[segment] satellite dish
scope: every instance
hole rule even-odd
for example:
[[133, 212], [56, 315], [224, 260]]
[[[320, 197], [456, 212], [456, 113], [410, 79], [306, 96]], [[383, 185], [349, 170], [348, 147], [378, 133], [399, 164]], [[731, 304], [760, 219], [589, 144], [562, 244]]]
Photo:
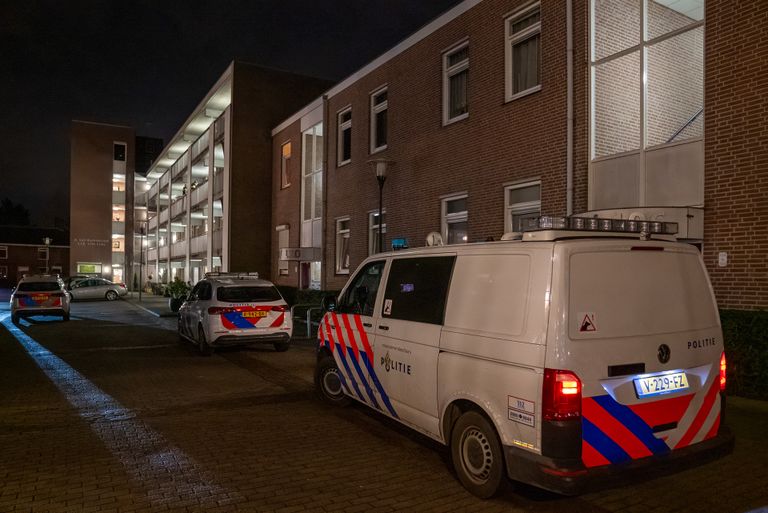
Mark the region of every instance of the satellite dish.
[[444, 246], [442, 235], [438, 232], [433, 231], [428, 234], [426, 238], [426, 246]]

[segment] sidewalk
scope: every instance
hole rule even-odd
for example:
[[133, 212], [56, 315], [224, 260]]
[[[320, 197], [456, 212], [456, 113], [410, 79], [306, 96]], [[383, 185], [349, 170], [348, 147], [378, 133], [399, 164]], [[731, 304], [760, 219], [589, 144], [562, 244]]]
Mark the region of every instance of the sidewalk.
[[137, 292], [131, 292], [123, 298], [126, 301], [136, 307], [140, 308], [157, 317], [176, 317], [177, 313], [172, 312], [169, 307], [169, 298], [161, 296], [157, 296], [150, 293], [142, 293], [141, 301], [139, 301], [138, 294]]

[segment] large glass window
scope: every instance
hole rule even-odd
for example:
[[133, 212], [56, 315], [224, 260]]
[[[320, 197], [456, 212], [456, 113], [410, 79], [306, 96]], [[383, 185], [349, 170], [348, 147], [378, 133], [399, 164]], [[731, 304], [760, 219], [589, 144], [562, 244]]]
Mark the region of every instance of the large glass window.
[[539, 90], [541, 82], [540, 78], [541, 56], [540, 42], [541, 38], [541, 27], [540, 4], [535, 3], [514, 14], [505, 20], [506, 43], [505, 48], [506, 70], [506, 97], [508, 101], [522, 95]]
[[443, 322], [446, 299], [455, 256], [411, 258], [393, 260], [387, 283], [382, 310], [382, 317], [441, 325]]
[[292, 147], [291, 142], [285, 142], [281, 147], [280, 172], [281, 170], [281, 188], [288, 188], [291, 184], [290, 167], [289, 169], [290, 160], [292, 153]]
[[385, 87], [371, 95], [371, 153], [387, 148], [388, 141], [387, 134], [388, 128], [388, 121], [387, 117], [388, 107], [388, 89]]
[[302, 219], [306, 221], [320, 218], [322, 210], [323, 130], [322, 122], [318, 124], [303, 133], [303, 143], [302, 147], [303, 157], [303, 181], [302, 194], [303, 198]]
[[373, 315], [374, 307], [385, 263], [384, 261], [378, 261], [369, 263], [355, 275], [351, 284], [346, 291], [343, 296], [339, 298], [336, 311], [340, 313], [348, 313], [369, 316]]
[[442, 199], [442, 235], [447, 244], [467, 243], [468, 239], [468, 213], [467, 208], [468, 196], [465, 194]]
[[505, 207], [506, 211], [505, 222], [505, 232], [522, 232], [526, 226], [527, 221], [540, 216], [541, 208], [541, 187], [540, 182], [529, 182], [529, 183], [513, 185], [505, 188]]
[[704, 0], [669, 1], [663, 0], [591, 0], [591, 95], [592, 143], [591, 154], [593, 159], [703, 136], [703, 47]]
[[468, 113], [468, 91], [469, 69], [469, 44], [466, 42], [444, 54], [443, 59], [443, 123], [446, 124], [467, 117]]

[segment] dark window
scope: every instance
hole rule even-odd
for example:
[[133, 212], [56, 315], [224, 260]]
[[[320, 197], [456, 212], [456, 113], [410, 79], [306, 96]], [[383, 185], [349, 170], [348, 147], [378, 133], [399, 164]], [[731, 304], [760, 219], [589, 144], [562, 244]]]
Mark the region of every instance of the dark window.
[[114, 161], [126, 161], [126, 144], [113, 144], [114, 156]]
[[227, 286], [225, 287], [219, 287], [217, 291], [217, 298], [219, 301], [230, 302], [262, 302], [280, 301], [282, 297], [277, 289], [273, 286]]
[[198, 299], [205, 301], [212, 299], [212, 288], [211, 283], [203, 282], [199, 291]]
[[378, 148], [387, 145], [387, 110], [383, 110], [377, 113], [375, 123], [376, 123], [375, 142], [375, 147]]
[[350, 127], [342, 130], [342, 161], [346, 161], [351, 160], [351, 141], [352, 128]]
[[360, 314], [366, 316], [372, 316], [375, 302], [385, 263], [384, 261], [378, 261], [367, 264], [353, 279], [353, 282], [338, 302], [337, 307], [337, 312], [342, 313]]
[[443, 324], [446, 299], [455, 258], [450, 255], [440, 257], [430, 257], [399, 259], [393, 261], [389, 275], [383, 306], [383, 317], [434, 324]]
[[60, 291], [60, 285], [56, 282], [23, 282], [18, 285], [18, 291], [23, 292], [53, 292]]
[[202, 288], [204, 284], [202, 283], [197, 283], [199, 284], [195, 285], [189, 295], [189, 300], [192, 301], [199, 299], [200, 299], [200, 293]]

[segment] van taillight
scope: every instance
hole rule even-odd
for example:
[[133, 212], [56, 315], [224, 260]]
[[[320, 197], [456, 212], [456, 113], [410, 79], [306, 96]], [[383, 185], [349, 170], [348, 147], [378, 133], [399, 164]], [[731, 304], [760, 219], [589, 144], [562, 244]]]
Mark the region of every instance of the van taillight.
[[544, 369], [544, 376], [542, 410], [543, 420], [558, 421], [581, 418], [582, 389], [581, 382], [575, 373], [566, 370]]
[[721, 354], [720, 365], [719, 375], [720, 381], [720, 391], [725, 393], [726, 385], [726, 370], [727, 366], [725, 353], [724, 352]]

